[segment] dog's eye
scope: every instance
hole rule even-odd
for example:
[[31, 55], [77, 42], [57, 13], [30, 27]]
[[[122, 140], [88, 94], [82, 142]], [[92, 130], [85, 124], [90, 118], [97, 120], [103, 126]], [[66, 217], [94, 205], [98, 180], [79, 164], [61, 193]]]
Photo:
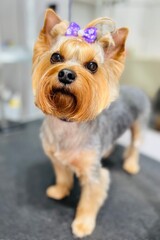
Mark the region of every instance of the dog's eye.
[[64, 61], [64, 57], [58, 53], [54, 53], [51, 55], [50, 62], [53, 64], [59, 62], [63, 62]]
[[98, 66], [96, 62], [89, 62], [85, 65], [86, 67], [90, 72], [95, 73], [97, 70]]

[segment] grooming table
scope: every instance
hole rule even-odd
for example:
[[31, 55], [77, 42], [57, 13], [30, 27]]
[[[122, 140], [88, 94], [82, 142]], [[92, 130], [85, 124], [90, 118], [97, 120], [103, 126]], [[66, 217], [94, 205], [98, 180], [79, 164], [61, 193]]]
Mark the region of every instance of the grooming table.
[[[62, 201], [56, 201], [47, 198], [45, 194], [46, 188], [55, 181], [54, 176], [50, 162], [44, 154], [41, 145], [39, 138], [39, 129], [42, 121], [30, 122], [25, 128], [6, 134], [8, 135], [0, 134], [0, 240], [70, 240], [74, 239], [72, 235], [70, 227], [75, 213], [75, 208], [79, 198], [80, 190], [77, 179], [75, 179], [75, 186], [70, 196]], [[108, 199], [102, 208], [98, 216], [96, 229], [93, 234], [85, 239], [92, 240], [160, 240], [160, 163], [157, 162], [143, 155], [140, 156], [141, 172], [135, 176], [131, 176], [124, 172], [121, 167], [122, 163], [122, 157], [123, 147], [117, 146], [111, 157], [103, 162], [104, 167], [110, 168], [112, 181]]]

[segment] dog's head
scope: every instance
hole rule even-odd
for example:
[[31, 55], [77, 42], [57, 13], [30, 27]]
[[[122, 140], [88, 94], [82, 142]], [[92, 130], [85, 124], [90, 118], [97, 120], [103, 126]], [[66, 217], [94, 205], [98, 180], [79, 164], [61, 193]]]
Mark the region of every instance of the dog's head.
[[46, 12], [44, 25], [35, 44], [33, 56], [33, 91], [35, 95], [35, 104], [46, 114], [53, 115], [61, 119], [66, 119], [70, 121], [87, 121], [93, 119], [117, 97], [118, 89], [118, 81], [124, 69], [125, 55], [125, 43], [128, 32], [128, 28], [114, 29], [114, 22], [107, 18], [100, 18], [95, 20], [90, 23], [81, 31], [76, 23], [69, 24], [67, 21], [62, 21], [50, 8]]

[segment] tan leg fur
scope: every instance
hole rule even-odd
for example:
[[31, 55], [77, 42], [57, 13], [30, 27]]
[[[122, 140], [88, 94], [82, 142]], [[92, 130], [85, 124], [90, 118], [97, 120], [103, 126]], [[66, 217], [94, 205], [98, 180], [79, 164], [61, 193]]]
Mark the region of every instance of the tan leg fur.
[[76, 161], [72, 164], [79, 166], [76, 168], [76, 172], [79, 177], [80, 182], [82, 187], [80, 200], [77, 209], [75, 218], [72, 224], [72, 228], [73, 234], [80, 238], [91, 234], [95, 228], [97, 215], [99, 211], [99, 210], [107, 196], [107, 190], [109, 189], [110, 179], [108, 170], [104, 169], [103, 169], [99, 166], [96, 165], [94, 170], [94, 160], [93, 153], [84, 153], [79, 156], [84, 157], [81, 159], [76, 159]]
[[68, 167], [64, 165], [54, 157], [54, 152], [50, 150], [47, 146], [48, 145], [43, 144], [43, 147], [46, 154], [51, 160], [55, 173], [56, 180], [56, 184], [48, 187], [46, 191], [47, 196], [50, 198], [52, 198], [58, 200], [62, 199], [70, 194], [70, 190], [72, 189], [73, 183], [73, 173]]
[[[76, 215], [74, 220], [72, 224], [72, 230], [74, 235], [78, 237], [83, 237], [91, 234], [95, 228], [97, 215], [101, 206], [102, 206], [107, 196], [107, 192], [109, 188], [110, 183], [109, 170], [101, 168], [100, 161], [97, 161], [96, 153], [93, 151], [85, 151], [78, 154], [71, 160], [66, 162], [68, 162], [67, 166], [62, 164], [54, 157], [54, 153], [51, 151], [43, 144], [43, 147], [47, 155], [51, 160], [54, 166], [55, 173], [56, 177], [56, 184], [52, 186], [48, 187], [46, 192], [48, 197], [59, 200], [69, 195], [71, 189], [73, 185], [73, 171], [79, 179], [81, 186], [81, 195], [79, 203], [76, 211]], [[63, 156], [64, 158], [68, 156], [67, 154]]]
[[138, 173], [140, 169], [139, 162], [139, 149], [141, 138], [139, 122], [137, 121], [131, 126], [130, 131], [131, 129], [131, 142], [127, 149], [125, 151], [124, 156], [124, 160], [123, 169], [130, 174], [136, 174]]
[[58, 162], [54, 161], [54, 169], [56, 177], [56, 184], [47, 188], [46, 193], [48, 197], [58, 200], [62, 199], [67, 196], [69, 195], [73, 185], [73, 174], [71, 170], [67, 167]]

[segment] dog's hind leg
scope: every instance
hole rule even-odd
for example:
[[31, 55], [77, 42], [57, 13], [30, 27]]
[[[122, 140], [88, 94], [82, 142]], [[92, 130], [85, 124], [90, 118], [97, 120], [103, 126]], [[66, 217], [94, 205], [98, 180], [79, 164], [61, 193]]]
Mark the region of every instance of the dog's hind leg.
[[124, 153], [124, 158], [123, 169], [130, 174], [136, 174], [138, 173], [140, 169], [139, 162], [139, 149], [141, 141], [141, 127], [139, 121], [135, 121], [130, 128], [131, 134], [131, 142], [129, 146], [126, 149]]

